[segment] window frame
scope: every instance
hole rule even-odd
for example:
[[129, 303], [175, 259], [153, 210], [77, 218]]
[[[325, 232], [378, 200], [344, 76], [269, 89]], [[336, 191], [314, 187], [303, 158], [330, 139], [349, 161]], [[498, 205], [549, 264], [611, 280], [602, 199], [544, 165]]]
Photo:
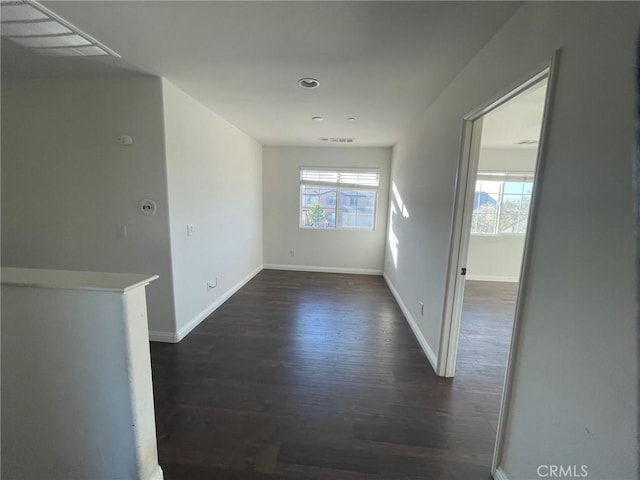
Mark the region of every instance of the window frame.
[[[496, 213], [496, 221], [494, 227], [493, 232], [489, 233], [483, 232], [474, 232], [472, 222], [470, 236], [489, 237], [518, 237], [525, 236], [527, 232], [500, 232], [500, 220], [502, 211], [502, 207], [504, 195], [505, 183], [511, 181], [515, 181], [525, 183], [530, 181], [532, 185], [535, 181], [535, 172], [515, 171], [484, 170], [476, 172], [476, 181], [495, 181], [500, 183]], [[529, 194], [529, 209], [530, 207], [532, 194]], [[474, 190], [474, 197], [477, 192], [477, 190]], [[526, 194], [522, 193], [521, 197]], [[509, 195], [516, 195], [514, 194], [506, 194]]]
[[[299, 196], [298, 219], [298, 228], [303, 230], [322, 231], [337, 231], [335, 230], [370, 232], [376, 231], [379, 200], [380, 176], [380, 169], [373, 167], [364, 167], [360, 168], [348, 167], [325, 167], [303, 166], [299, 168]], [[303, 225], [303, 186], [314, 187], [324, 187], [330, 189], [335, 189], [335, 226], [322, 228]], [[340, 194], [341, 190], [365, 190], [375, 192], [375, 200], [373, 203], [373, 222], [371, 227], [360, 227], [338, 226], [339, 209], [341, 208]], [[376, 185], [361, 184], [357, 183], [342, 183], [340, 180], [340, 174], [375, 174]], [[337, 182], [325, 181], [303, 180], [303, 174], [305, 172], [329, 172], [337, 174]]]

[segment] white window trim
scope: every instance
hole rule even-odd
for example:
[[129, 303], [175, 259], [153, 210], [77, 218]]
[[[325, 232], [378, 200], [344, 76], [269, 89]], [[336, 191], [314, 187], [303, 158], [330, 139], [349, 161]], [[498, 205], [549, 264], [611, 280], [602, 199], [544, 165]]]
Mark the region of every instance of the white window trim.
[[[377, 223], [379, 200], [380, 172], [379, 168], [371, 167], [353, 168], [355, 167], [324, 167], [304, 166], [299, 168], [299, 191], [298, 226], [300, 230], [315, 231], [335, 231], [339, 230], [346, 231], [369, 232], [375, 231], [377, 227]], [[302, 186], [311, 186], [335, 188], [336, 192], [335, 211], [337, 216], [340, 203], [339, 199], [340, 189], [352, 189], [376, 191], [373, 215], [373, 228], [335, 226], [330, 228], [323, 228], [309, 227], [302, 225], [302, 220], [301, 216], [303, 205]], [[302, 171], [342, 172], [365, 173], [376, 173], [378, 183], [376, 186], [353, 183], [327, 182], [302, 180]]]

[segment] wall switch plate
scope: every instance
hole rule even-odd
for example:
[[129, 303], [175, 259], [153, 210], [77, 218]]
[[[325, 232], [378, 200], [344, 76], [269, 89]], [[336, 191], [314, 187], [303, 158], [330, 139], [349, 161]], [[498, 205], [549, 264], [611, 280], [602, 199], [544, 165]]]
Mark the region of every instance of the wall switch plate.
[[424, 306], [423, 302], [420, 302], [420, 311], [421, 315], [424, 315]]
[[193, 236], [194, 234], [194, 224], [187, 224], [187, 236]]

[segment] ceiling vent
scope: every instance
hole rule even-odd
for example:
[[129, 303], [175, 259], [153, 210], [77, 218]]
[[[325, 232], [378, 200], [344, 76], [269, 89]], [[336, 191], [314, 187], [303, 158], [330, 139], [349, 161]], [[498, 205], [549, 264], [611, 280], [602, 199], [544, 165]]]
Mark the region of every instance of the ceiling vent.
[[2, 37], [10, 40], [41, 55], [48, 56], [80, 57], [89, 56], [108, 56], [121, 57], [118, 54], [35, 1], [31, 0], [0, 0], [0, 33]]
[[329, 138], [323, 137], [319, 139], [319, 140], [327, 142], [336, 143], [353, 143], [355, 139], [354, 138], [338, 137], [331, 137]]
[[534, 145], [538, 143], [538, 141], [536, 140], [523, 140], [515, 143], [518, 145]]
[[335, 143], [352, 143], [354, 140], [354, 138], [337, 137], [333, 137], [329, 139], [330, 142]]

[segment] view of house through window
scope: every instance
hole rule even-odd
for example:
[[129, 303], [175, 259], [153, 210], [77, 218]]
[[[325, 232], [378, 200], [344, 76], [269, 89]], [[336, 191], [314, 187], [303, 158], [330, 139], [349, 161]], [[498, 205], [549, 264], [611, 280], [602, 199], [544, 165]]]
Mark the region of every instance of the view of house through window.
[[370, 169], [343, 169], [337, 170], [301, 169], [300, 174], [300, 228], [333, 229], [338, 228], [373, 229], [375, 225], [375, 219], [379, 178], [379, 171]]
[[516, 174], [506, 173], [478, 172], [474, 201], [471, 234], [525, 234], [533, 186], [533, 174]]

